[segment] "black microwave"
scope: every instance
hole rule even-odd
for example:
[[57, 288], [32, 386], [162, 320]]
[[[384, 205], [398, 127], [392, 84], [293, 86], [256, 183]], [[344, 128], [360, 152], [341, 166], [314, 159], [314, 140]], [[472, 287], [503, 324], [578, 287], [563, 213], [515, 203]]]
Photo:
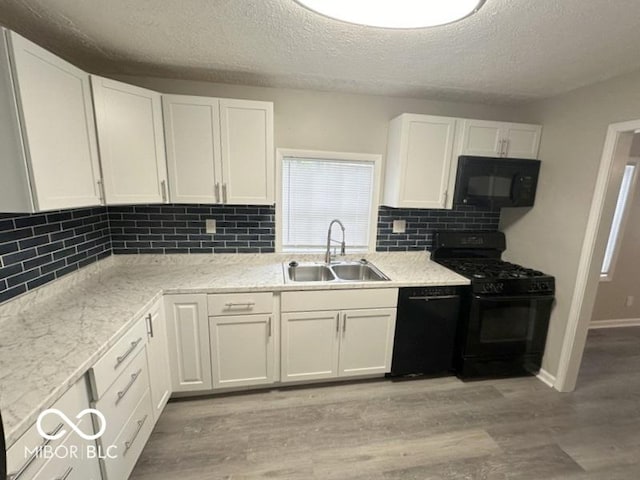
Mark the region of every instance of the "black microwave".
[[540, 167], [540, 161], [529, 159], [500, 158], [469, 156], [459, 156], [454, 194], [453, 205], [466, 205], [492, 208], [513, 207], [526, 207], [534, 205]]

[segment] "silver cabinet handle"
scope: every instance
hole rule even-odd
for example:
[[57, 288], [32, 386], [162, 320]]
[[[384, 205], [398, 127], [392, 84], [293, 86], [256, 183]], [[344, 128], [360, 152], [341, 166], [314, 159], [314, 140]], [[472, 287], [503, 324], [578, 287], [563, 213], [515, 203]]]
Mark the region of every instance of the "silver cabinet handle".
[[97, 180], [97, 184], [98, 192], [99, 199], [101, 204], [105, 204], [106, 202], [104, 193], [103, 184], [102, 180]]
[[[18, 480], [29, 468], [38, 457], [41, 453], [42, 449], [51, 443], [52, 439], [46, 439], [35, 450], [29, 457], [16, 473], [12, 473], [7, 475], [7, 480]], [[48, 436], [54, 436], [58, 434], [65, 424], [61, 423], [60, 422]]]
[[504, 142], [501, 138], [501, 140], [499, 140], [499, 146], [498, 157], [502, 157], [503, 155], [503, 148]]
[[134, 384], [139, 377], [143, 369], [139, 369], [137, 372], [131, 375], [131, 379], [128, 384], [127, 384], [123, 390], [117, 392], [117, 398], [114, 405], [118, 405], [122, 399], [123, 399]]
[[166, 180], [162, 180], [161, 183], [162, 196], [162, 200], [165, 204], [167, 201], [167, 189]]
[[336, 333], [339, 333], [340, 331], [340, 313], [336, 314]]
[[152, 314], [148, 314], [145, 318], [147, 322], [147, 330], [148, 334], [152, 339], [154, 336], [153, 325], [153, 321]]
[[73, 470], [73, 467], [68, 467], [67, 469], [62, 476], [56, 478], [56, 480], [67, 480]]
[[225, 307], [229, 309], [231, 308], [238, 307], [243, 307], [247, 309], [249, 309], [254, 308], [252, 307], [256, 305], [254, 301], [249, 301], [247, 302], [229, 302], [225, 303]]
[[504, 142], [504, 157], [507, 157], [509, 152], [508, 153], [510, 141], [509, 139], [505, 139]]
[[145, 415], [142, 419], [137, 421], [137, 428], [130, 440], [125, 442], [125, 450], [123, 453], [124, 456], [129, 451], [135, 441], [137, 437], [148, 417], [148, 415]]
[[227, 201], [227, 184], [225, 183], [223, 183], [222, 186], [223, 201], [226, 205]]
[[272, 335], [272, 318], [270, 315], [268, 318], [268, 336], [271, 337]]
[[220, 203], [221, 202], [220, 197], [220, 184], [221, 183], [217, 182], [215, 184], [215, 199], [216, 203]]
[[116, 359], [116, 363], [113, 369], [117, 369], [124, 361], [135, 349], [142, 340], [142, 336], [135, 341], [131, 342], [131, 344], [128, 350], [122, 355], [117, 357]]
[[347, 314], [345, 313], [344, 312], [343, 317], [343, 335], [346, 333], [347, 323]]

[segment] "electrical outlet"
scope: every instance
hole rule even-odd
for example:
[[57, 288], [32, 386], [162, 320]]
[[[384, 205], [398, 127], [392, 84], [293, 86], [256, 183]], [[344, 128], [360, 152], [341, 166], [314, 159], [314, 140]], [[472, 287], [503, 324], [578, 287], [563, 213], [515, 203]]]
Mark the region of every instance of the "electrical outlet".
[[628, 307], [632, 307], [634, 303], [635, 298], [633, 297], [635, 296], [627, 296], [626, 301], [626, 306]]
[[406, 220], [394, 220], [393, 223], [393, 228], [392, 232], [395, 233], [405, 233], [406, 229]]
[[205, 224], [206, 222], [206, 233], [211, 234], [215, 234], [216, 232], [216, 220], [214, 219], [206, 219]]

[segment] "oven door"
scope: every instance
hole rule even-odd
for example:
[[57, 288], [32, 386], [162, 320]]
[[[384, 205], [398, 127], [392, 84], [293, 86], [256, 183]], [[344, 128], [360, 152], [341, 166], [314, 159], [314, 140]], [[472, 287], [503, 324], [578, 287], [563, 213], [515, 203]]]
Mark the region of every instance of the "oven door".
[[550, 315], [554, 297], [550, 295], [542, 296], [533, 295], [517, 296], [492, 296], [474, 295], [471, 304], [468, 328], [464, 348], [464, 356], [484, 356], [488, 357], [505, 356], [515, 356], [539, 353], [544, 351]]

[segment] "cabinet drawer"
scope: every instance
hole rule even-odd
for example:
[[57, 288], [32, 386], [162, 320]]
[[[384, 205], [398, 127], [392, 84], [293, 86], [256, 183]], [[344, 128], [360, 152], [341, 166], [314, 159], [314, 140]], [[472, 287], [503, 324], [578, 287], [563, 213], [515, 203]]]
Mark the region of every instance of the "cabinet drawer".
[[[101, 480], [98, 457], [89, 458], [87, 454], [87, 446], [91, 445], [95, 448], [95, 442], [81, 439], [78, 435], [72, 432], [59, 450], [59, 455], [53, 456], [45, 465], [33, 478], [33, 480]], [[83, 418], [78, 426], [85, 431], [89, 430], [91, 421], [88, 416]], [[89, 424], [89, 428], [84, 424]]]
[[103, 436], [103, 444], [108, 445], [112, 444], [118, 434], [142, 397], [149, 388], [148, 371], [145, 348], [137, 354], [137, 355], [108, 389], [99, 401], [95, 402], [95, 408], [104, 414], [107, 422], [107, 429]]
[[208, 316], [259, 314], [271, 313], [273, 310], [273, 294], [270, 292], [254, 293], [222, 294], [208, 295]]
[[283, 312], [318, 311], [356, 309], [381, 308], [395, 308], [397, 304], [398, 289], [394, 288], [385, 288], [381, 289], [326, 290], [283, 292], [281, 298], [281, 308]]
[[[128, 478], [134, 467], [150, 435], [153, 428], [153, 415], [149, 389], [147, 390], [113, 443], [117, 457], [102, 460], [106, 477], [104, 480], [123, 480]], [[104, 450], [111, 446], [101, 441]]]
[[94, 400], [99, 400], [110, 386], [136, 356], [139, 352], [143, 350], [146, 343], [147, 333], [145, 320], [142, 319], [102, 357], [96, 363], [90, 371], [90, 378], [92, 385], [93, 396]]
[[[44, 416], [42, 420], [42, 429], [50, 435], [63, 429], [67, 431], [66, 435], [59, 439], [47, 442], [38, 432], [35, 424], [19, 439], [12, 446], [7, 452], [7, 469], [10, 477], [23, 470], [20, 480], [28, 480], [33, 479], [35, 474], [42, 469], [47, 460], [41, 456], [35, 456], [32, 460], [30, 453], [40, 446], [47, 445], [54, 449], [64, 443], [71, 430], [58, 415], [52, 413]], [[78, 381], [50, 408], [59, 410], [71, 419], [75, 419], [77, 415], [89, 406], [88, 390], [85, 376]], [[80, 419], [80, 428], [89, 435], [93, 432], [90, 416], [86, 415]]]

